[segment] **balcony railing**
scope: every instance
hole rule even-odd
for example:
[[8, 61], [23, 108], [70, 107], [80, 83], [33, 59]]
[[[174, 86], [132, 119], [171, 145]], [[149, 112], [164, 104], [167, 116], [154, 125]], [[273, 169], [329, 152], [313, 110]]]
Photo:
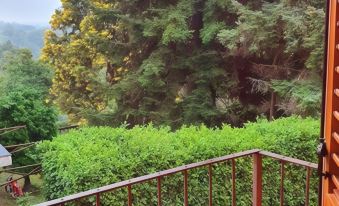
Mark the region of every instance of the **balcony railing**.
[[317, 170], [318, 166], [319, 165], [308, 162], [280, 155], [260, 150], [252, 150], [243, 152], [212, 159], [179, 167], [132, 179], [83, 192], [36, 205], [39, 206], [55, 206], [53, 205], [63, 206], [67, 203], [76, 202], [84, 198], [94, 196], [96, 199], [95, 206], [100, 206], [101, 204], [100, 198], [103, 193], [111, 192], [118, 189], [125, 188], [127, 189], [126, 198], [126, 202], [128, 206], [133, 206], [133, 196], [132, 187], [139, 184], [155, 180], [157, 181], [157, 205], [162, 206], [162, 179], [165, 177], [180, 173], [182, 173], [183, 185], [183, 200], [184, 206], [189, 206], [189, 197], [188, 187], [189, 171], [193, 169], [207, 167], [208, 169], [208, 205], [213, 206], [213, 168], [212, 166], [219, 163], [227, 162], [231, 162], [232, 168], [232, 206], [236, 206], [236, 159], [244, 157], [252, 157], [253, 168], [252, 175], [252, 206], [262, 206], [263, 190], [263, 162], [262, 164], [263, 157], [267, 157], [276, 160], [280, 162], [280, 206], [284, 206], [284, 190], [285, 168], [286, 164], [291, 164], [306, 168], [305, 169], [306, 176], [305, 195], [305, 206], [309, 206], [310, 192], [310, 182], [312, 170]]

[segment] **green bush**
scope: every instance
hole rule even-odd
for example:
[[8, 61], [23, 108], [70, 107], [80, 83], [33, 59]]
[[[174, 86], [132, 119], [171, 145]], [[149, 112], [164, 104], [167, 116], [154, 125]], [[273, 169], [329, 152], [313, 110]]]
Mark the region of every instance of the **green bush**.
[[1, 137], [0, 143], [5, 144], [3, 145], [18, 144], [27, 142], [33, 142], [42, 140], [49, 139], [56, 135], [57, 131], [56, 125], [57, 115], [53, 107], [48, 105], [44, 104], [43, 99], [39, 96], [40, 94], [30, 89], [26, 89], [21, 91], [15, 91], [11, 92], [6, 96], [0, 96], [0, 128], [22, 125], [26, 125], [27, 126], [26, 130], [22, 130], [16, 133], [10, 133]]
[[[247, 123], [244, 128], [232, 128], [226, 125], [221, 128], [210, 129], [204, 126], [196, 127], [185, 127], [173, 132], [168, 127], [156, 128], [151, 125], [136, 127], [132, 129], [100, 127], [82, 128], [57, 137], [52, 141], [46, 141], [39, 146], [42, 156], [46, 198], [52, 199], [98, 187], [167, 169], [207, 159], [256, 148], [262, 149], [316, 163], [317, 158], [315, 153], [317, 141], [319, 134], [319, 121], [311, 118], [304, 119], [297, 117], [290, 117], [270, 122], [260, 120], [256, 123]], [[285, 205], [299, 206], [304, 204], [306, 169], [293, 166], [287, 166], [285, 185]], [[230, 163], [221, 163], [213, 166], [213, 198], [215, 205], [231, 205], [231, 168]], [[189, 171], [189, 205], [207, 205], [208, 197], [208, 172], [206, 167]], [[279, 162], [264, 159], [264, 205], [278, 205], [280, 180], [279, 171]], [[237, 205], [247, 206], [251, 204], [251, 158], [237, 159]], [[183, 205], [183, 187], [182, 174], [163, 178], [163, 205]], [[133, 205], [156, 205], [156, 181], [133, 186]], [[102, 205], [126, 205], [127, 189], [121, 189], [104, 195], [102, 199]], [[315, 172], [312, 179], [311, 205], [315, 205], [316, 197], [316, 177]], [[93, 205], [95, 198], [87, 198], [81, 201], [81, 205]]]

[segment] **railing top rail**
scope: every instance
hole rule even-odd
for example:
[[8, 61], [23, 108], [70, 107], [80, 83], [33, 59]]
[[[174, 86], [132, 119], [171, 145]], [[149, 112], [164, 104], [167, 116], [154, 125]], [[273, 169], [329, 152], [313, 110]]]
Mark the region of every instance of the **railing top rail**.
[[117, 189], [130, 185], [152, 180], [161, 177], [167, 176], [176, 173], [182, 172], [186, 170], [190, 170], [196, 168], [218, 163], [233, 159], [242, 157], [254, 154], [259, 152], [259, 149], [256, 149], [243, 152], [233, 154], [204, 161], [183, 166], [148, 175], [143, 176], [124, 181], [122, 182], [116, 183], [87, 191], [57, 199], [47, 202], [36, 205], [37, 206], [49, 206], [58, 205], [62, 203], [68, 202], [100, 193], [111, 191]]
[[139, 177], [124, 181], [105, 186], [95, 189], [90, 190], [61, 198], [35, 205], [38, 206], [51, 206], [58, 205], [87, 197], [95, 195], [99, 193], [103, 193], [107, 192], [124, 187], [148, 181], [173, 174], [197, 168], [219, 163], [238, 158], [248, 156], [255, 154], [259, 154], [283, 161], [285, 162], [303, 166], [310, 168], [315, 169], [317, 168], [317, 164], [315, 164], [300, 160], [268, 152], [259, 150], [260, 149], [255, 149], [247, 151], [233, 154], [208, 160], [186, 165], [171, 169]]
[[311, 168], [313, 169], [317, 169], [318, 167], [318, 165], [314, 163], [312, 163], [305, 161], [289, 157], [273, 153], [265, 151], [260, 151], [259, 153], [264, 156], [271, 157], [271, 158], [280, 160], [285, 162], [294, 164]]

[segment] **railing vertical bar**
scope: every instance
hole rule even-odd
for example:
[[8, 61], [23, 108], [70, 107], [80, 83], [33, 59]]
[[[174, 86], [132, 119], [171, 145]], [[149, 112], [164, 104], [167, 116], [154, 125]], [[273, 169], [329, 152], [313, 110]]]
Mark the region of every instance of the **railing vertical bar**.
[[253, 155], [253, 198], [253, 206], [261, 206], [262, 204], [262, 158], [261, 154], [257, 153]]
[[100, 206], [100, 193], [97, 193], [96, 196], [96, 206]]
[[128, 185], [128, 206], [132, 206], [132, 190], [131, 185]]
[[281, 175], [280, 190], [280, 206], [283, 206], [284, 204], [284, 185], [285, 169], [285, 162], [283, 161], [281, 161], [280, 170]]
[[[149, 199], [151, 203], [153, 198], [152, 193], [151, 192], [150, 194], [149, 192], [148, 196], [148, 200]], [[153, 185], [152, 183], [154, 183], [152, 181], [147, 182], [149, 183], [150, 187], [154, 186]], [[132, 197], [132, 199], [133, 199], [133, 198]]]
[[158, 198], [157, 196], [158, 202], [158, 206], [161, 206], [162, 204], [161, 189], [161, 177], [158, 177], [157, 180], [157, 194]]
[[183, 173], [184, 173], [184, 206], [188, 206], [188, 173], [186, 169]]
[[305, 202], [305, 206], [309, 206], [309, 197], [310, 185], [310, 181], [311, 171], [309, 167], [307, 167], [307, 171], [306, 182], [306, 189]]
[[213, 181], [212, 177], [213, 173], [213, 168], [211, 164], [208, 167], [209, 183], [209, 206], [212, 206], [213, 204], [213, 184], [212, 180]]
[[232, 206], [236, 206], [236, 164], [235, 159], [232, 159]]

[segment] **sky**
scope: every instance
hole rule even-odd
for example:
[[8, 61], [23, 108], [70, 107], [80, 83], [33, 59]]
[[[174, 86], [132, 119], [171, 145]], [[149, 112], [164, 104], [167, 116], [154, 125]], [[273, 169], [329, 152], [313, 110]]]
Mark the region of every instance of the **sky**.
[[0, 21], [12, 23], [28, 24], [41, 25], [48, 25], [51, 15], [55, 12], [53, 11], [61, 6], [60, 0], [0, 0]]

